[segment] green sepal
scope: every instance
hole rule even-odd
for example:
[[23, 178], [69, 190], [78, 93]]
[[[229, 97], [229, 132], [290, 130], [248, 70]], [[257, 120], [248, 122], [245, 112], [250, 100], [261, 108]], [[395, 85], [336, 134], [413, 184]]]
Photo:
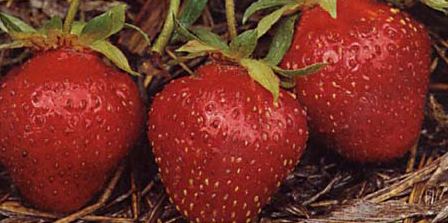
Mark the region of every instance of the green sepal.
[[182, 46], [175, 51], [180, 52], [187, 52], [195, 54], [200, 54], [215, 51], [219, 51], [228, 56], [229, 47], [225, 41], [218, 35], [204, 28], [196, 28], [191, 32], [186, 28], [180, 24], [176, 19], [175, 21], [175, 28], [187, 43]]
[[14, 41], [10, 43], [2, 44], [0, 46], [0, 50], [7, 49], [20, 48], [25, 46], [22, 41], [18, 40]]
[[316, 63], [311, 65], [300, 69], [290, 70], [285, 70], [280, 68], [276, 66], [271, 66], [272, 69], [277, 73], [282, 76], [287, 77], [294, 77], [308, 75], [316, 73], [322, 69], [328, 64], [324, 63]]
[[178, 52], [200, 53], [202, 53], [214, 51], [219, 51], [219, 49], [211, 46], [202, 42], [198, 40], [192, 40], [175, 50]]
[[[202, 12], [206, 5], [208, 1], [209, 0], [188, 0], [179, 16], [178, 21], [182, 26], [183, 27], [189, 27], [201, 16]], [[175, 31], [172, 37], [173, 41], [179, 38], [180, 34], [176, 31]]]
[[295, 30], [294, 28], [296, 19], [297, 21], [298, 15], [296, 14], [291, 16], [290, 16], [283, 20], [280, 24], [275, 35], [274, 36], [269, 49], [268, 53], [264, 59], [268, 64], [277, 65], [281, 61], [285, 54], [289, 49], [291, 45], [293, 38]]
[[258, 60], [250, 59], [245, 58], [240, 60], [240, 64], [248, 70], [250, 77], [260, 84], [272, 94], [274, 100], [274, 104], [277, 104], [280, 89], [279, 84], [280, 86], [280, 81], [273, 71], [269, 65], [263, 62]]
[[333, 19], [336, 19], [337, 17], [337, 0], [318, 0], [318, 2], [319, 6], [330, 14]]
[[229, 50], [229, 46], [228, 46], [226, 41], [225, 41], [218, 35], [205, 28], [201, 27], [200, 27], [193, 30], [192, 29], [193, 32], [197, 37], [200, 41], [206, 44], [219, 49], [223, 51], [227, 51]]
[[197, 58], [202, 56], [206, 56], [206, 52], [208, 51], [200, 51], [196, 52], [190, 53], [188, 55], [179, 57], [175, 59], [171, 60], [166, 63], [168, 66], [172, 66], [177, 65], [181, 63], [185, 62], [189, 60]]
[[190, 41], [195, 40], [202, 43], [203, 45], [207, 45], [210, 47], [220, 50], [224, 52], [228, 52], [229, 51], [229, 47], [225, 41], [218, 35], [203, 27], [200, 27], [196, 28], [190, 32], [188, 29], [183, 26], [176, 20], [175, 24], [176, 24], [175, 28], [178, 32], [179, 34], [183, 36], [186, 41]]
[[298, 3], [294, 0], [260, 0], [250, 5], [246, 10], [243, 16], [242, 23], [244, 24], [246, 23], [248, 18], [254, 14], [255, 12], [269, 8], [285, 5], [290, 4], [296, 4]]
[[142, 35], [145, 41], [148, 45], [149, 46], [151, 46], [151, 41], [149, 37], [143, 30], [136, 26], [132, 24], [126, 23], [124, 23], [124, 27], [130, 28], [133, 29]]
[[245, 58], [250, 56], [256, 48], [258, 36], [257, 30], [248, 30], [239, 35], [229, 44], [229, 48], [230, 52], [234, 57], [239, 58]]
[[71, 28], [70, 33], [71, 34], [78, 36], [80, 36], [82, 31], [86, 25], [88, 23], [81, 21], [74, 21], [72, 24]]
[[32, 33], [36, 33], [38, 32], [34, 28], [27, 24], [23, 21], [13, 16], [4, 13], [0, 13], [0, 27], [4, 32], [9, 33], [27, 32]]
[[124, 26], [125, 18], [126, 5], [122, 4], [116, 6], [110, 10], [94, 18], [87, 23], [81, 32], [80, 37], [80, 41], [85, 44], [88, 45], [96, 41], [100, 41], [105, 39], [121, 30]]
[[281, 87], [287, 89], [291, 89], [295, 87], [296, 85], [296, 81], [295, 83], [294, 79], [292, 79], [288, 81], [281, 81], [280, 84]]
[[300, 4], [296, 3], [292, 4], [285, 5], [279, 9], [264, 17], [260, 20], [257, 26], [258, 36], [259, 37], [263, 36], [281, 17], [285, 11], [296, 8], [300, 6]]
[[197, 37], [187, 29], [187, 28], [180, 24], [180, 22], [176, 19], [174, 19], [175, 23], [175, 31], [182, 37], [184, 41], [197, 40], [198, 40], [198, 37]]
[[123, 70], [131, 74], [136, 76], [140, 76], [140, 74], [136, 72], [131, 69], [128, 61], [124, 54], [115, 46], [109, 42], [108, 42], [104, 40], [98, 40], [100, 41], [96, 41], [90, 45], [88, 46], [92, 49], [102, 54], [108, 58], [110, 60], [118, 67]]
[[47, 35], [56, 32], [62, 32], [63, 23], [61, 18], [57, 16], [53, 16], [48, 22], [44, 23], [40, 30], [41, 33]]
[[442, 12], [446, 14], [448, 14], [448, 2], [445, 0], [421, 0], [421, 2], [422, 2], [430, 7], [434, 9]]

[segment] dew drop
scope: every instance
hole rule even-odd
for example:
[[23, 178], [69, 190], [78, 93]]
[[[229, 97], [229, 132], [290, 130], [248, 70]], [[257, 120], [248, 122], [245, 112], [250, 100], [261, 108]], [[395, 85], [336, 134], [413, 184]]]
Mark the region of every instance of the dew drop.
[[211, 124], [212, 127], [216, 129], [219, 128], [220, 122], [220, 120], [214, 120]]

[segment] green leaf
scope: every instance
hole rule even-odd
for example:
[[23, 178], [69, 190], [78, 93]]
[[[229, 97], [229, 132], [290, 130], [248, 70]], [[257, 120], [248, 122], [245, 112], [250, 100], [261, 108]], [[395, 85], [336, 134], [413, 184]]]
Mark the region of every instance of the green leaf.
[[432, 8], [440, 11], [446, 13], [444, 14], [448, 14], [448, 2], [445, 0], [420, 0], [424, 3]]
[[272, 65], [277, 65], [282, 59], [285, 54], [289, 49], [291, 45], [293, 38], [295, 30], [294, 28], [296, 19], [298, 18], [298, 15], [294, 15], [288, 17], [281, 22], [277, 31], [271, 43], [269, 51], [267, 55], [263, 60]]
[[214, 51], [220, 50], [209, 45], [203, 43], [197, 40], [191, 40], [176, 50], [178, 52], [200, 53]]
[[296, 85], [295, 81], [294, 80], [293, 78], [291, 81], [281, 81], [280, 84], [281, 87], [287, 89], [291, 89], [295, 87]]
[[111, 13], [112, 29], [108, 36], [108, 37], [120, 31], [123, 27], [125, 22], [125, 18], [126, 6], [125, 4], [120, 4], [110, 9]]
[[200, 27], [193, 30], [193, 31], [196, 35], [200, 41], [213, 47], [220, 49], [224, 51], [228, 50], [229, 48], [226, 42], [218, 35], [205, 28]]
[[316, 63], [311, 65], [300, 69], [290, 70], [285, 70], [280, 68], [276, 66], [271, 66], [272, 69], [277, 73], [283, 76], [288, 77], [294, 77], [308, 75], [313, 74], [319, 71], [324, 68], [327, 64], [325, 63]]
[[[190, 27], [200, 16], [208, 1], [209, 0], [189, 0], [185, 5], [178, 19], [179, 23], [180, 24], [184, 27]], [[173, 40], [178, 39], [180, 34], [176, 32], [175, 32], [172, 38]]]
[[283, 14], [283, 13], [289, 9], [293, 9], [293, 8], [297, 7], [298, 4], [296, 3], [294, 4], [292, 4], [286, 5], [279, 9], [264, 17], [260, 21], [257, 26], [258, 37], [260, 37], [264, 35], [280, 18]]
[[34, 28], [27, 24], [23, 21], [13, 16], [4, 13], [0, 13], [0, 28], [4, 31], [8, 33], [13, 32], [38, 32]]
[[335, 0], [319, 0], [318, 3], [322, 9], [323, 9], [329, 13], [333, 19], [336, 19], [337, 15], [337, 1]]
[[14, 42], [4, 44], [0, 44], [0, 50], [7, 49], [20, 48], [24, 46], [23, 42], [19, 40], [15, 41], [12, 41]]
[[119, 31], [123, 28], [125, 20], [125, 15], [126, 5], [122, 4], [116, 6], [110, 10], [94, 18], [87, 23], [83, 29], [80, 36], [81, 41], [87, 44], [93, 43], [93, 42], [105, 39]]
[[90, 48], [102, 54], [112, 61], [116, 66], [125, 71], [131, 74], [136, 76], [140, 76], [140, 74], [136, 72], [131, 69], [128, 61], [124, 54], [115, 46], [108, 42], [104, 40], [99, 40], [89, 45]]
[[251, 55], [255, 49], [257, 44], [257, 36], [258, 38], [257, 30], [248, 30], [239, 35], [233, 40], [232, 41], [229, 46], [230, 48], [230, 52], [236, 56], [240, 58], [245, 58]]
[[260, 0], [250, 5], [246, 10], [243, 16], [242, 23], [245, 24], [248, 18], [254, 14], [256, 12], [265, 9], [288, 4], [293, 4], [297, 3], [296, 1], [292, 0]]
[[72, 24], [70, 34], [71, 34], [75, 35], [80, 36], [82, 31], [86, 25], [86, 22], [80, 21], [74, 21]]
[[253, 79], [259, 83], [266, 89], [272, 93], [274, 101], [274, 104], [277, 104], [277, 102], [279, 95], [280, 87], [279, 89], [280, 81], [278, 77], [277, 77], [269, 65], [261, 61], [250, 59], [242, 59], [240, 62], [242, 66], [248, 69], [248, 72], [252, 79]]
[[148, 45], [149, 46], [151, 46], [151, 42], [149, 37], [148, 36], [143, 30], [136, 26], [128, 23], [124, 23], [125, 27], [133, 29], [140, 33], [143, 37]]
[[197, 37], [192, 33], [185, 27], [181, 25], [177, 19], [175, 19], [175, 30], [183, 39], [185, 41], [196, 40], [194, 39], [198, 40], [198, 37]]
[[62, 31], [63, 23], [61, 18], [57, 16], [53, 17], [47, 22], [43, 24], [42, 29], [44, 33], [45, 34], [49, 34], [50, 30], [58, 30]]
[[173, 60], [168, 61], [166, 64], [166, 65], [171, 66], [177, 65], [183, 62], [193, 59], [203, 56], [206, 56], [206, 53], [204, 52], [198, 51], [200, 52], [192, 53], [191, 53], [185, 56], [179, 57]]

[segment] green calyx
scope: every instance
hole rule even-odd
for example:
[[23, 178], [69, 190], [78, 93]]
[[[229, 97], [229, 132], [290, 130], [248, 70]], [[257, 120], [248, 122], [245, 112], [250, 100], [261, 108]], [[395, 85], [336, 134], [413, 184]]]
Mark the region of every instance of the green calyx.
[[423, 3], [434, 9], [442, 12], [448, 15], [448, 1], [444, 0], [419, 0]]
[[[275, 8], [275, 10], [260, 20], [258, 26], [264, 27], [264, 30], [269, 30], [269, 28], [279, 20], [281, 16], [294, 14], [296, 12], [306, 7], [311, 7], [315, 5], [319, 5], [323, 9], [329, 13], [333, 18], [337, 18], [337, 0], [259, 0], [248, 7], [245, 12], [243, 16], [242, 23], [246, 23], [249, 18], [254, 14], [259, 11], [268, 9]], [[265, 33], [260, 33], [261, 36]]]
[[133, 75], [139, 76], [140, 74], [132, 70], [126, 57], [118, 48], [107, 41], [107, 38], [118, 32], [124, 27], [130, 27], [139, 29], [133, 26], [128, 26], [125, 22], [125, 15], [126, 5], [120, 4], [87, 22], [74, 21], [76, 22], [69, 21], [70, 25], [63, 24], [62, 19], [58, 17], [54, 17], [45, 23], [40, 29], [35, 29], [18, 18], [0, 12], [0, 29], [9, 34], [13, 40], [13, 42], [0, 45], [0, 49], [28, 47], [40, 51], [51, 50], [63, 48], [69, 48], [78, 51], [92, 50], [101, 53], [115, 64], [119, 68]]
[[436, 10], [443, 12], [446, 15], [448, 15], [448, 1], [444, 0], [388, 0], [388, 1], [397, 6], [401, 8], [411, 7], [417, 3], [417, 2], [421, 2]]
[[[251, 78], [259, 83], [273, 95], [274, 104], [276, 104], [279, 96], [280, 86], [286, 86], [293, 87], [294, 77], [304, 75], [315, 73], [326, 65], [322, 63], [316, 64], [301, 69], [291, 70], [284, 70], [276, 66], [280, 61], [290, 46], [292, 39], [293, 32], [288, 32], [287, 29], [293, 30], [294, 22], [297, 16], [284, 20], [277, 33], [272, 44], [269, 52], [265, 58], [259, 60], [250, 58], [257, 45], [258, 40], [263, 34], [267, 32], [266, 26], [260, 24], [257, 28], [247, 30], [234, 38], [229, 43], [216, 34], [204, 28], [197, 28], [190, 31], [184, 27], [178, 22], [176, 24], [176, 32], [184, 38], [187, 43], [175, 51], [180, 52], [184, 52], [188, 53], [185, 57], [181, 57], [175, 62], [180, 62], [192, 58], [209, 54], [219, 54], [226, 58], [226, 60], [237, 63], [246, 68]], [[285, 37], [284, 33], [291, 33]], [[280, 74], [281, 78], [275, 74]]]

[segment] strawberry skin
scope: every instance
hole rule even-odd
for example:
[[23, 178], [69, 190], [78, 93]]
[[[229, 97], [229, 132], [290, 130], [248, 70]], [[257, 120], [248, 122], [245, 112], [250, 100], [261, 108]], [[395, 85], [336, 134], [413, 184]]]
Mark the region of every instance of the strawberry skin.
[[292, 46], [280, 65], [286, 69], [292, 69], [318, 62], [324, 62], [328, 64], [324, 70], [317, 74], [297, 79], [297, 92], [299, 100], [305, 107], [309, 116], [310, 129], [330, 147], [349, 159], [361, 162], [387, 161], [403, 155], [417, 141], [423, 117], [423, 109], [430, 71], [430, 42], [426, 31], [421, 24], [411, 19], [407, 14], [378, 1], [360, 0], [337, 0], [337, 19], [332, 19], [329, 14], [319, 7], [306, 9], [297, 27]]
[[149, 127], [148, 136], [152, 143], [161, 176], [171, 200], [183, 216], [193, 221], [200, 222], [248, 222], [254, 219], [285, 177], [294, 167], [299, 160], [305, 147], [308, 135], [305, 112], [288, 92], [281, 90], [277, 106], [274, 105], [272, 95], [259, 84], [250, 78], [245, 69], [237, 66], [213, 63], [201, 67], [196, 71], [197, 77], [186, 77], [172, 81], [161, 93], [156, 96], [149, 114]]
[[123, 159], [140, 135], [143, 125], [143, 107], [136, 85], [126, 75], [107, 66], [94, 54], [77, 52], [69, 50], [58, 50], [39, 53], [22, 66], [11, 71], [2, 82], [0, 90], [0, 161], [11, 175], [14, 182], [24, 197], [32, 204], [43, 210], [67, 213], [80, 208], [93, 198], [99, 191], [119, 161]]

